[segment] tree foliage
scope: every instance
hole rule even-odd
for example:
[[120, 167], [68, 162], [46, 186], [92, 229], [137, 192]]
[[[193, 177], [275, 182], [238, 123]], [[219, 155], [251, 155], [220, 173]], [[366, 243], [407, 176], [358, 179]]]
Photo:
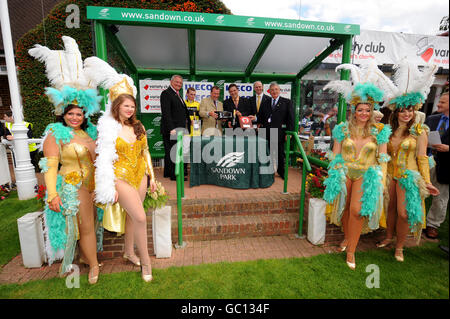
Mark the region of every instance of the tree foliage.
[[[21, 91], [25, 120], [34, 124], [34, 137], [40, 136], [48, 124], [55, 121], [55, 117], [53, 113], [54, 108], [44, 93], [45, 87], [49, 86], [45, 73], [44, 65], [30, 56], [27, 51], [37, 43], [48, 47], [53, 50], [62, 50], [62, 42], [61, 37], [65, 35], [74, 38], [77, 42], [83, 59], [90, 56], [95, 55], [93, 40], [93, 28], [90, 21], [86, 17], [86, 6], [120, 7], [174, 11], [197, 12], [231, 14], [230, 10], [219, 0], [192, 0], [186, 1], [152, 0], [67, 0], [56, 5], [42, 22], [19, 39], [16, 46], [16, 60]], [[66, 12], [66, 7], [71, 4], [78, 5], [80, 12], [80, 19], [79, 28], [67, 28], [66, 21], [71, 12]]]

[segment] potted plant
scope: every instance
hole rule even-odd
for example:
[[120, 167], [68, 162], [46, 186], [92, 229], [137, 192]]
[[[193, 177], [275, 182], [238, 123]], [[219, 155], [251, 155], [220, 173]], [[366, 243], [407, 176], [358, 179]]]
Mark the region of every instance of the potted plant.
[[316, 168], [313, 173], [308, 174], [305, 187], [310, 195], [308, 210], [308, 223], [307, 238], [312, 244], [316, 245], [323, 244], [325, 240], [326, 220], [326, 201], [323, 200], [323, 196], [325, 188], [324, 181], [326, 177], [325, 173], [322, 169]]

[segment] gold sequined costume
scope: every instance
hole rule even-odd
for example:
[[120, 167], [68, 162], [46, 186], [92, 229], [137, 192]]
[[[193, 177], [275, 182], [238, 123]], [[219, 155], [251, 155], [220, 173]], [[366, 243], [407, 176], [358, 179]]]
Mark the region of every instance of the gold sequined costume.
[[[133, 143], [129, 143], [119, 136], [116, 140], [116, 151], [118, 158], [114, 164], [114, 172], [116, 179], [117, 179], [127, 182], [135, 188], [138, 189], [145, 174], [149, 175], [151, 180], [155, 180], [151, 159], [148, 149], [147, 140], [145, 135], [142, 135], [140, 139], [138, 139]], [[110, 231], [117, 232], [119, 236], [125, 232], [126, 213], [117, 202], [114, 204], [109, 204], [100, 206], [104, 209], [103, 227]]]

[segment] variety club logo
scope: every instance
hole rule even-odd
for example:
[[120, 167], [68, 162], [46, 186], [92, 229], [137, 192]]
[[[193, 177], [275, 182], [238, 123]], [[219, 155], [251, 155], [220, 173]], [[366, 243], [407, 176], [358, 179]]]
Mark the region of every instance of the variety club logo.
[[416, 53], [418, 57], [419, 55], [425, 62], [429, 62], [434, 53], [434, 45], [431, 43], [429, 43], [429, 38], [427, 37], [423, 37], [417, 41], [416, 45], [418, 49]]

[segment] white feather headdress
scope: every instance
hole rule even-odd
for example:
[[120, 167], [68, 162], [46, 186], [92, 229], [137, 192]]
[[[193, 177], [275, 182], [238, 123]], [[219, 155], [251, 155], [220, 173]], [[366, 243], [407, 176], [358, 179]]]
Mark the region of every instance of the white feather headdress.
[[64, 111], [65, 107], [70, 104], [75, 104], [82, 108], [87, 116], [97, 113], [100, 109], [99, 104], [103, 97], [97, 95], [96, 85], [88, 80], [85, 75], [82, 58], [76, 42], [73, 38], [66, 36], [62, 36], [62, 40], [64, 44], [64, 50], [51, 50], [47, 47], [37, 44], [27, 52], [41, 62], [45, 64], [46, 70], [46, 74], [52, 87], [47, 87], [45, 92], [55, 107], [55, 115], [61, 115]]
[[366, 62], [362, 63], [359, 67], [353, 64], [344, 64], [340, 65], [336, 68], [336, 72], [342, 70], [349, 70], [351, 75], [351, 80], [338, 80], [329, 82], [324, 88], [334, 91], [343, 95], [343, 96], [350, 105], [355, 106], [361, 102], [368, 103], [377, 108], [379, 102], [385, 101], [387, 97], [382, 92], [391, 90], [395, 88], [393, 84], [380, 69], [379, 69], [375, 60], [369, 60]]
[[438, 69], [437, 65], [426, 65], [421, 71], [416, 64], [407, 61], [405, 57], [398, 64], [394, 66], [395, 72], [393, 78], [394, 89], [390, 92], [390, 97], [389, 106], [392, 110], [396, 108], [403, 108], [413, 106], [417, 111], [423, 105], [430, 91], [431, 86], [434, 83], [435, 75]]
[[84, 67], [85, 73], [87, 78], [98, 86], [109, 90], [109, 102], [111, 102], [121, 94], [125, 93], [131, 95], [136, 98], [137, 92], [136, 87], [132, 78], [125, 74], [120, 74], [112, 67], [108, 63], [103, 60], [95, 56], [85, 59], [84, 63]]

